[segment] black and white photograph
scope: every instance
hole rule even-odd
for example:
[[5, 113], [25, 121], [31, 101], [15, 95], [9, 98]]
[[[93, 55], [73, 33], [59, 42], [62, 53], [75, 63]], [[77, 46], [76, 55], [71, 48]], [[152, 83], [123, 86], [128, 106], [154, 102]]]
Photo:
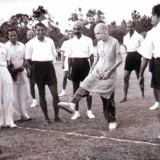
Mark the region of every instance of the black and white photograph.
[[0, 111], [0, 160], [160, 160], [160, 0], [0, 0]]

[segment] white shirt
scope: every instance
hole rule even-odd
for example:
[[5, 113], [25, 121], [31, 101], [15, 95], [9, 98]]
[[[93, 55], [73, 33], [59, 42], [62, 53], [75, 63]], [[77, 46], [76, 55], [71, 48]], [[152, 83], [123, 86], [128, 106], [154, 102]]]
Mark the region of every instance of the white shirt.
[[7, 51], [4, 44], [2, 43], [0, 43], [0, 66], [7, 66], [7, 61], [9, 61], [10, 60], [9, 55], [8, 53], [7, 55]]
[[55, 45], [52, 39], [47, 37], [45, 37], [43, 41], [39, 41], [36, 36], [35, 38], [31, 39], [28, 43], [27, 41], [26, 48], [26, 52], [25, 59], [31, 59], [33, 61], [53, 61], [57, 58], [55, 58], [57, 54], [55, 47]]
[[138, 51], [138, 49], [141, 45], [143, 40], [144, 40], [143, 36], [138, 33], [135, 31], [134, 31], [133, 35], [130, 37], [129, 33], [126, 34], [123, 39], [123, 43], [126, 47], [127, 48], [127, 52], [133, 52]]
[[151, 59], [153, 55], [154, 58], [160, 58], [160, 35], [159, 37], [160, 31], [160, 22], [159, 22], [156, 27], [152, 29], [148, 32], [144, 41], [144, 43], [142, 43], [142, 45], [139, 49], [138, 51], [144, 58]]
[[64, 41], [61, 47], [61, 49], [64, 53], [64, 56], [66, 56], [65, 51], [66, 53], [67, 48], [70, 44], [70, 39], [65, 41]]
[[74, 38], [71, 39], [69, 43], [70, 43], [66, 49], [66, 56], [72, 58], [86, 58], [90, 57], [90, 55], [94, 53], [94, 51], [92, 39], [86, 36], [82, 35], [80, 39], [78, 39], [75, 35]]
[[[25, 53], [25, 46], [24, 44], [20, 42], [16, 42], [16, 44], [13, 44], [9, 41], [5, 43], [6, 49], [7, 47], [7, 52], [10, 56], [10, 60], [14, 66], [14, 68], [18, 68], [22, 66], [24, 61]], [[27, 80], [26, 74], [24, 69], [24, 71], [23, 72], [19, 72], [17, 75], [17, 79], [18, 80], [14, 81], [14, 85], [17, 85], [26, 84]]]
[[15, 45], [13, 44], [9, 41], [5, 43], [5, 45], [7, 49], [7, 54], [9, 54], [10, 58], [10, 62], [11, 60], [12, 64], [14, 64], [14, 68], [17, 68], [23, 65], [25, 53], [25, 45], [22, 43], [17, 41]]

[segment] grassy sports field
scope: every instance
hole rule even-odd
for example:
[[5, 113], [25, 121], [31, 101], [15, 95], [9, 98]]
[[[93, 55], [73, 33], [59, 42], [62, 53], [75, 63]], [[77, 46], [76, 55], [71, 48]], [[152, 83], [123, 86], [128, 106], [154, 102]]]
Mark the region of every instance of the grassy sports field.
[[[118, 69], [118, 77], [116, 93], [115, 92], [116, 109], [118, 126], [117, 130], [112, 132], [108, 130], [108, 124], [104, 118], [102, 110], [102, 103], [98, 95], [93, 95], [93, 106], [92, 110], [96, 117], [95, 119], [87, 119], [86, 112], [87, 109], [85, 99], [80, 102], [80, 108], [81, 118], [74, 121], [70, 120], [71, 116], [70, 114], [60, 109], [60, 116], [63, 121], [62, 123], [58, 123], [54, 122], [52, 100], [48, 88], [46, 88], [48, 107], [49, 113], [52, 123], [51, 125], [45, 126], [43, 122], [44, 118], [40, 106], [33, 108], [29, 108], [29, 112], [33, 120], [28, 122], [17, 122], [18, 128], [14, 129], [0, 129], [0, 160], [160, 160], [160, 140], [156, 138], [160, 133], [160, 119], [158, 115], [158, 110], [152, 111], [148, 109], [154, 102], [152, 90], [150, 87], [150, 74], [147, 68], [145, 74], [145, 98], [141, 97], [140, 89], [134, 71], [131, 76], [128, 97], [128, 101], [124, 103], [119, 103], [123, 96], [123, 70], [124, 62]], [[60, 93], [63, 72], [60, 63], [56, 63], [55, 66], [58, 79], [58, 90]], [[72, 93], [72, 82], [68, 80], [67, 91], [69, 95], [60, 99], [67, 102]], [[29, 103], [31, 103], [31, 97], [29, 97]], [[37, 87], [36, 89], [36, 94], [38, 98]], [[123, 55], [123, 59], [125, 59], [125, 55]]]

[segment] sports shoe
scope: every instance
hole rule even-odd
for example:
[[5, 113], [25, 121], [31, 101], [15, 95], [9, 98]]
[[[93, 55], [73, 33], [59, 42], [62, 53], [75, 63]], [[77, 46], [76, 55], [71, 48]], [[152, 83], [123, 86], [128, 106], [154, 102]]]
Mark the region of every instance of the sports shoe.
[[28, 118], [22, 119], [22, 121], [31, 121], [33, 119], [30, 117]]
[[17, 128], [17, 125], [13, 123], [14, 124], [9, 125], [10, 128]]
[[64, 102], [59, 102], [58, 104], [59, 108], [60, 108], [70, 113], [73, 113], [75, 109], [75, 104], [74, 103]]
[[60, 97], [65, 96], [67, 95], [65, 90], [61, 90], [63, 91], [59, 94]]
[[159, 102], [155, 102], [155, 104], [148, 109], [153, 110], [160, 108], [159, 107]]
[[33, 99], [33, 101], [31, 105], [29, 106], [32, 108], [36, 107], [37, 105], [37, 100], [35, 99]]
[[95, 118], [95, 117], [92, 112], [91, 110], [87, 110], [87, 114], [88, 118], [92, 119]]
[[71, 120], [75, 120], [79, 118], [80, 118], [80, 112], [79, 111], [75, 111], [74, 115], [71, 117]]
[[110, 131], [114, 131], [117, 127], [117, 123], [116, 122], [113, 122], [109, 123], [109, 129]]

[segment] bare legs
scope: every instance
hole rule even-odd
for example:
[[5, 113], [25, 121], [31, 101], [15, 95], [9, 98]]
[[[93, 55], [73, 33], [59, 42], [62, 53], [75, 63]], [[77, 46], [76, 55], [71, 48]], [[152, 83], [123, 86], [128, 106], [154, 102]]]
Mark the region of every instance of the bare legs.
[[[131, 71], [129, 71], [125, 70], [124, 73], [124, 86], [123, 90], [124, 92], [124, 96], [122, 100], [121, 99], [120, 103], [127, 101], [127, 97], [129, 85], [129, 81], [131, 73]], [[142, 93], [142, 97], [144, 98], [145, 97], [144, 92], [144, 82], [141, 86], [140, 84], [140, 89]], [[136, 72], [137, 80], [139, 77], [139, 71], [134, 71]]]
[[[36, 86], [38, 86], [40, 101], [40, 105], [43, 113], [45, 117], [45, 119], [47, 123], [51, 123], [50, 122], [48, 114], [47, 104], [45, 96], [45, 85], [43, 84], [39, 84]], [[58, 109], [57, 105], [59, 101], [59, 99], [57, 91], [57, 85], [50, 85], [47, 87], [49, 87], [51, 94], [53, 98], [53, 104], [55, 117], [54, 117], [56, 122], [60, 122], [61, 121], [58, 116], [59, 112], [59, 107]]]
[[124, 96], [122, 100], [121, 99], [120, 103], [127, 101], [127, 95], [129, 86], [129, 82], [131, 71], [126, 71], [125, 69], [124, 74], [124, 86], [123, 90], [124, 92]]

